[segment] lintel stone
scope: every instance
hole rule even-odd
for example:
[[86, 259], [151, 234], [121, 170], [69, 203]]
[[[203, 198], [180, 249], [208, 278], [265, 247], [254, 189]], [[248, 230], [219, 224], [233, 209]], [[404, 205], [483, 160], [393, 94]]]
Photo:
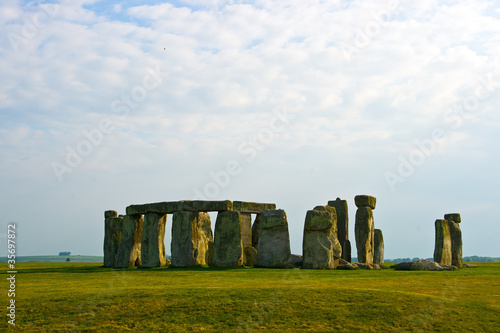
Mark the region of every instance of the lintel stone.
[[461, 221], [461, 217], [459, 213], [449, 213], [444, 215], [444, 219], [448, 221], [452, 221], [458, 223], [462, 222]]
[[147, 204], [141, 204], [139, 205], [131, 205], [126, 207], [126, 215], [143, 215], [147, 212], [146, 207], [147, 209]]
[[204, 212], [213, 211], [231, 211], [233, 208], [233, 204], [230, 200], [218, 201], [210, 201], [197, 200], [193, 201], [184, 201], [182, 205], [182, 209], [186, 211], [200, 211]]
[[370, 207], [371, 209], [375, 209], [376, 205], [376, 198], [372, 196], [366, 195], [356, 195], [355, 198], [355, 205], [358, 207], [367, 206], [365, 207]]
[[233, 210], [242, 212], [243, 213], [247, 213], [260, 214], [262, 211], [267, 210], [275, 210], [276, 208], [276, 204], [272, 203], [260, 203], [252, 202], [234, 201], [233, 204]]
[[171, 214], [175, 212], [183, 210], [183, 201], [175, 201], [173, 202], [164, 202], [150, 203], [145, 205], [146, 207], [145, 206], [146, 213], [170, 214]]
[[112, 210], [108, 210], [104, 212], [104, 217], [107, 218], [114, 218], [118, 216], [117, 211]]

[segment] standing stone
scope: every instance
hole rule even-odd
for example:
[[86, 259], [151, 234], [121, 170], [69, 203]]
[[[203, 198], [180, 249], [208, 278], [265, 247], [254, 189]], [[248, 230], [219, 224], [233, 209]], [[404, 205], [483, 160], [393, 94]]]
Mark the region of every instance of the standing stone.
[[141, 253], [142, 267], [146, 268], [157, 267], [166, 265], [166, 257], [164, 240], [166, 220], [167, 214], [149, 213], [144, 214], [143, 232], [142, 236]]
[[231, 267], [242, 266], [244, 262], [244, 250], [242, 242], [242, 237], [244, 225], [242, 214], [238, 211], [222, 211], [218, 213], [215, 226], [214, 239], [214, 248], [213, 265], [217, 267]]
[[346, 239], [342, 247], [342, 253], [341, 258], [345, 260], [350, 263], [352, 261], [351, 252], [351, 244], [349, 239]]
[[[339, 241], [342, 246], [349, 237], [348, 234], [348, 204], [346, 200], [342, 200], [338, 198], [334, 201], [329, 201], [328, 206], [334, 207], [336, 211], [337, 217], [337, 236]], [[342, 247], [342, 258], [345, 259], [344, 256], [346, 253]]]
[[446, 220], [439, 219], [435, 221], [435, 239], [434, 260], [436, 263], [448, 265], [452, 265], [452, 256], [451, 247], [452, 249], [450, 230], [449, 222]]
[[449, 221], [449, 225], [451, 242], [451, 265], [461, 268], [463, 266], [462, 247], [462, 233], [460, 227], [458, 223], [453, 221]]
[[460, 268], [463, 266], [462, 247], [462, 233], [460, 228], [459, 223], [461, 223], [461, 217], [459, 213], [450, 213], [444, 215], [445, 220], [449, 221], [450, 227], [451, 248], [452, 258], [452, 265]]
[[119, 268], [123, 268], [137, 266], [137, 267], [142, 265], [141, 256], [141, 246], [143, 227], [143, 217], [140, 215], [125, 215], [123, 219], [123, 231], [120, 244], [118, 251], [115, 267]]
[[[244, 249], [248, 247], [252, 247], [252, 217], [250, 213], [241, 213], [241, 222], [242, 226], [241, 230], [242, 242], [242, 248]], [[246, 256], [244, 253], [244, 262], [246, 262]]]
[[257, 248], [259, 237], [259, 232], [261, 217], [261, 213], [257, 214], [254, 222], [252, 226], [252, 246], [256, 248]]
[[211, 254], [210, 253], [213, 247], [213, 239], [209, 214], [204, 212], [178, 211], [173, 214], [172, 223], [172, 232], [171, 249], [172, 255], [171, 264], [175, 267], [190, 267], [198, 265], [204, 265], [210, 263]]
[[257, 265], [261, 267], [276, 268], [282, 268], [286, 267], [290, 264], [291, 260], [290, 242], [287, 218], [284, 210], [264, 210], [261, 217], [259, 235], [259, 239], [257, 251]]
[[373, 264], [374, 246], [374, 222], [372, 209], [374, 209], [376, 204], [376, 198], [368, 195], [359, 195], [355, 197], [355, 203], [358, 208], [356, 212], [355, 223], [355, 235], [358, 259], [359, 263]]
[[328, 206], [318, 206], [311, 210], [307, 211], [305, 221], [303, 239], [303, 269], [332, 269], [337, 268], [342, 249], [337, 237], [337, 232], [336, 213], [335, 208]]
[[384, 244], [382, 231], [379, 229], [374, 229], [374, 256], [373, 263], [375, 264], [382, 265], [384, 262]]
[[[104, 243], [103, 247], [104, 257], [104, 267], [114, 267], [116, 263], [117, 256], [122, 234], [122, 226], [123, 218], [117, 217], [115, 213], [115, 217], [111, 217], [105, 218], [105, 224]], [[107, 216], [112, 216], [113, 214], [108, 213]]]

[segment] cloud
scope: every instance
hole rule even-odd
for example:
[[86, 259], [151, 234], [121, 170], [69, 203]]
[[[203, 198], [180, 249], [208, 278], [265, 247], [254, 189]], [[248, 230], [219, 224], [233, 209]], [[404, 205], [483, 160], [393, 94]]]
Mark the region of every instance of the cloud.
[[[188, 1], [135, 5], [132, 1], [109, 4], [94, 1], [60, 2], [57, 12], [28, 36], [25, 19], [33, 21], [34, 14], [47, 11], [43, 4], [12, 2], [0, 5], [0, 34], [8, 37], [0, 40], [0, 67], [4, 75], [0, 81], [0, 145], [2, 180], [28, 178], [40, 194], [49, 182], [63, 191], [86, 193], [98, 192], [92, 203], [114, 199], [108, 205], [124, 205], [143, 200], [187, 199], [211, 180], [210, 173], [225, 169], [227, 161], [238, 160], [243, 170], [218, 196], [276, 201], [282, 208], [292, 207], [289, 216], [297, 233], [306, 210], [339, 196], [352, 198], [358, 191], [380, 193], [382, 202], [395, 199], [385, 181], [384, 172], [397, 170], [400, 156], [406, 158], [439, 127], [448, 136], [410, 178], [399, 184], [400, 192], [420, 198], [445, 175], [451, 162], [464, 174], [468, 174], [468, 161], [479, 157], [496, 166], [495, 141], [499, 118], [494, 111], [498, 101], [498, 31], [500, 22], [496, 5], [486, 1], [457, 2], [429, 1], [414, 2], [400, 1], [393, 9], [388, 3], [299, 1]], [[103, 134], [102, 142], [92, 146], [92, 151], [60, 184], [51, 167], [51, 162], [65, 163], [69, 151], [89, 140], [85, 133], [100, 129], [103, 119], [111, 120], [115, 130]], [[462, 115], [453, 110], [455, 103], [466, 103], [487, 75], [491, 75], [494, 88], [475, 110]], [[290, 117], [279, 132], [269, 132], [282, 108], [288, 110]], [[351, 44], [353, 51], [348, 60], [341, 43]], [[451, 201], [455, 196], [450, 188], [441, 194]], [[365, 44], [356, 46], [360, 34], [366, 34]], [[75, 203], [67, 201], [66, 219]], [[91, 227], [101, 228], [102, 221], [95, 220]], [[471, 193], [481, 193], [480, 188], [471, 185]], [[12, 33], [21, 38], [13, 47]], [[155, 71], [161, 71], [161, 78], [153, 79]], [[386, 213], [392, 224], [398, 218]], [[410, 205], [396, 201], [410, 210]]]

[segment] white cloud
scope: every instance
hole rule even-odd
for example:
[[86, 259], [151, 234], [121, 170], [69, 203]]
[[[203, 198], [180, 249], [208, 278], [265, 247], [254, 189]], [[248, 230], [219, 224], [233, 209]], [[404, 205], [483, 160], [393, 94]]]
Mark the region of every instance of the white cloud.
[[[355, 191], [372, 191], [384, 195], [381, 202], [393, 199], [383, 178], [384, 171], [396, 169], [399, 156], [406, 156], [416, 147], [414, 141], [427, 139], [435, 128], [443, 128], [449, 137], [411, 178], [400, 186], [402, 192], [425, 197], [424, 187], [446, 176], [448, 165], [464, 159], [456, 168], [467, 174], [467, 160], [481, 156], [494, 165], [497, 161], [485, 133], [493, 138], [499, 120], [494, 111], [500, 87], [481, 103], [477, 111], [464, 117], [457, 129], [444, 118], [450, 107], [473, 94], [481, 77], [490, 72], [498, 82], [498, 30], [500, 26], [496, 5], [484, 1], [454, 2], [431, 0], [416, 2], [402, 1], [366, 47], [359, 48], [348, 63], [339, 47], [343, 41], [352, 44], [357, 32], [376, 22], [373, 16], [388, 8], [386, 3], [346, 2], [261, 1], [254, 3], [240, 1], [184, 2], [186, 6], [169, 4], [131, 6], [125, 2], [109, 5], [115, 16], [101, 13], [93, 1], [63, 2], [56, 15], [14, 51], [8, 39], [0, 40], [0, 68], [4, 74], [0, 80], [0, 146], [2, 177], [19, 179], [26, 174], [35, 185], [52, 181], [68, 191], [89, 192], [87, 177], [101, 180], [96, 186], [103, 201], [110, 198], [110, 184], [119, 187], [122, 193], [114, 202], [124, 205], [145, 199], [163, 200], [163, 194], [175, 199], [189, 199], [195, 188], [210, 180], [208, 173], [223, 169], [227, 160], [239, 160], [245, 169], [219, 196], [229, 195], [245, 200], [245, 195], [275, 201], [283, 208], [295, 206], [289, 215], [298, 231], [306, 209], [339, 196], [353, 196]], [[98, 128], [103, 117], [112, 119], [116, 127], [71, 174], [66, 174], [60, 185], [50, 166], [53, 161], [64, 162], [67, 146], [75, 148], [85, 137], [83, 132]], [[237, 149], [266, 129], [279, 108], [289, 109], [294, 117], [262, 150], [255, 148], [256, 158], [251, 161]], [[124, 116], [113, 112], [112, 103], [133, 92], [157, 66], [169, 74]], [[12, 32], [22, 36], [23, 19], [43, 9], [39, 6], [12, 3], [0, 5], [1, 34]], [[140, 184], [138, 193], [128, 193], [126, 184]], [[456, 199], [450, 188], [441, 195]], [[480, 188], [471, 184], [471, 193], [481, 193]], [[303, 199], [299, 191], [305, 191], [310, 199]], [[273, 189], [261, 189], [270, 183]], [[460, 158], [465, 142], [467, 148]]]

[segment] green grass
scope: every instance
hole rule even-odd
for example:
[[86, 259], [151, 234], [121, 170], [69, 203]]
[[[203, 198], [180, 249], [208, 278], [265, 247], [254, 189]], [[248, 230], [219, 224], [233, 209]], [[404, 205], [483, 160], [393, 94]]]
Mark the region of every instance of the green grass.
[[[320, 271], [293, 269], [213, 269], [205, 268], [181, 269], [160, 268], [156, 269], [106, 269], [91, 263], [21, 263], [17, 265], [16, 288], [16, 329], [25, 332], [59, 331], [63, 332], [154, 331], [180, 332], [191, 331], [215, 332], [322, 331], [380, 332], [387, 331], [412, 332], [500, 332], [500, 263], [478, 264], [478, 268], [438, 272], [407, 272], [390, 269], [378, 271], [359, 270], [353, 271]], [[7, 326], [7, 317], [3, 315], [0, 332]], [[7, 305], [6, 290], [2, 292]]]

